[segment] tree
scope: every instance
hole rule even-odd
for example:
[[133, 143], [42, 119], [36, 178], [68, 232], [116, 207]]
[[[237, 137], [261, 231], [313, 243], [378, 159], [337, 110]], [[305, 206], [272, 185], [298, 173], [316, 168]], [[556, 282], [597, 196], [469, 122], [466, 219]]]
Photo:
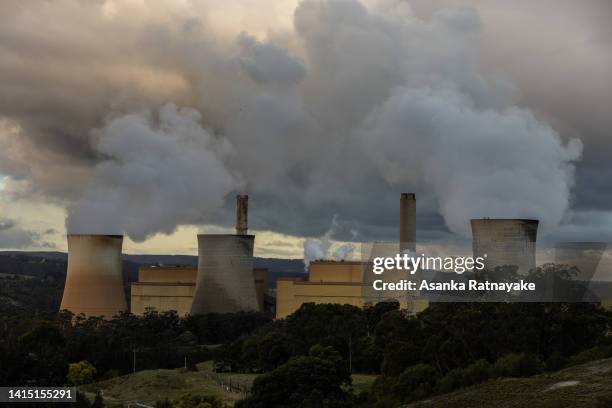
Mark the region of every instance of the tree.
[[173, 405], [176, 408], [225, 408], [227, 407], [219, 397], [211, 395], [200, 395], [184, 394], [175, 401]]
[[30, 385], [51, 386], [60, 385], [65, 381], [68, 365], [65, 356], [65, 340], [60, 330], [55, 326], [48, 322], [42, 322], [32, 330], [19, 338], [18, 343], [19, 351], [24, 357], [22, 362], [25, 380]]
[[500, 358], [495, 362], [494, 369], [496, 375], [506, 377], [524, 377], [534, 375], [543, 371], [543, 365], [538, 356], [534, 354], [524, 353], [510, 353]]
[[[265, 408], [278, 406], [287, 407], [337, 408], [347, 406], [350, 397], [343, 387], [349, 384], [350, 378], [346, 372], [339, 372], [336, 362], [318, 357], [308, 356], [293, 357], [287, 362], [274, 370], [255, 379], [250, 396], [236, 404], [236, 408]], [[333, 354], [328, 350], [316, 349], [314, 354]]]
[[96, 369], [92, 364], [84, 360], [77, 363], [73, 363], [69, 364], [68, 373], [67, 377], [68, 381], [76, 386], [92, 382], [96, 374]]
[[434, 387], [439, 376], [437, 371], [432, 366], [425, 364], [417, 364], [404, 370], [397, 380], [394, 389], [394, 394], [399, 396], [402, 402], [406, 402], [424, 398], [432, 394]]

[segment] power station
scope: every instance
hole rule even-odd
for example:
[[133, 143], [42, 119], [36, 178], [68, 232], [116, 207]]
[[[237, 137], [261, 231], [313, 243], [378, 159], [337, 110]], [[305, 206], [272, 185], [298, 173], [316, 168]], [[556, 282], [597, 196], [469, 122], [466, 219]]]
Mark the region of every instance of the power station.
[[[153, 265], [140, 267], [138, 281], [131, 284], [131, 313], [142, 314], [151, 309], [161, 312], [175, 310], [179, 315], [249, 311], [263, 311], [268, 287], [268, 271], [264, 268], [255, 269], [253, 256], [255, 236], [248, 234], [248, 195], [236, 195], [236, 234], [198, 234], [198, 266]], [[122, 276], [122, 235], [87, 235], [69, 234], [68, 239], [68, 262], [66, 282], [60, 309], [66, 309], [77, 315], [111, 317], [127, 309]], [[372, 277], [365, 266], [368, 262], [318, 260], [310, 263], [308, 278], [281, 278], [277, 280], [275, 306], [277, 319], [286, 317], [306, 302], [351, 304], [358, 306], [393, 299], [385, 293], [372, 294]], [[514, 265], [523, 274], [534, 268], [538, 220], [524, 219], [483, 219], [471, 219], [473, 256], [485, 258], [485, 269], [492, 270], [497, 266]], [[400, 197], [399, 226], [399, 246], [375, 249], [378, 251], [416, 252], [416, 198], [414, 193], [402, 193]], [[414, 312], [427, 308], [427, 300], [394, 296], [403, 307]], [[397, 277], [390, 270], [387, 279]], [[556, 256], [562, 257], [561, 249]]]
[[[130, 310], [133, 314], [142, 315], [148, 310], [154, 310], [158, 312], [176, 311], [179, 316], [190, 314], [195, 291], [198, 272], [198, 268], [194, 266], [167, 265], [140, 266], [138, 273], [138, 281], [131, 283], [131, 306]], [[270, 302], [266, 302], [266, 294], [268, 287], [268, 268], [253, 268], [252, 277], [254, 283], [259, 311], [265, 311]]]
[[[355, 261], [341, 261], [319, 260], [310, 263], [308, 278], [285, 278], [277, 280], [276, 297], [276, 318], [283, 318], [293, 313], [304, 303], [331, 303], [350, 304], [356, 306], [363, 306], [389, 300], [398, 301], [403, 308], [411, 312], [417, 312], [427, 307], [427, 300], [410, 299], [406, 294], [391, 293], [387, 292], [383, 293], [375, 291], [372, 287], [373, 280], [381, 278], [372, 273], [369, 262]], [[416, 198], [414, 193], [402, 193], [400, 197], [399, 226], [399, 247], [395, 244], [391, 245], [377, 244], [370, 245], [367, 250], [369, 258], [376, 256], [392, 256], [399, 251], [416, 251]], [[386, 273], [386, 280], [393, 281], [408, 277], [404, 271], [391, 271]]]

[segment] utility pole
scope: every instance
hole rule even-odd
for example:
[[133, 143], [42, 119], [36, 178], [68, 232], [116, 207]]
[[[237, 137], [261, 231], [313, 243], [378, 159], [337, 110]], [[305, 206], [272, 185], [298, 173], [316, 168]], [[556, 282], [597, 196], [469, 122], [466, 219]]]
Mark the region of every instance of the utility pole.
[[349, 334], [349, 374], [352, 374], [352, 334]]

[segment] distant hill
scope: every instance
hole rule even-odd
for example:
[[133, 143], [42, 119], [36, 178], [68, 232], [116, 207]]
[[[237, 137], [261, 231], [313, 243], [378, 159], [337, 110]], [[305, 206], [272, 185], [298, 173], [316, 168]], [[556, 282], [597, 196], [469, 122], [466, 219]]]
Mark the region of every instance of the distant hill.
[[[51, 276], [55, 279], [64, 280], [66, 271], [67, 254], [62, 252], [37, 252], [5, 251], [0, 253], [0, 274], [23, 275], [35, 276], [44, 278]], [[136, 282], [138, 269], [141, 265], [161, 264], [170, 265], [197, 265], [197, 256], [181, 255], [137, 255], [123, 254], [123, 267], [125, 282]], [[304, 265], [302, 259], [289, 259], [259, 258], [255, 257], [255, 267], [267, 267], [270, 272], [270, 287], [275, 287], [276, 278], [280, 276], [305, 276]]]
[[541, 408], [607, 408], [612, 407], [612, 358], [590, 362], [553, 373], [526, 378], [505, 378], [492, 380], [448, 394], [435, 397], [403, 406], [402, 408], [426, 408], [441, 407], [470, 408], [474, 407], [485, 408], [512, 408], [518, 407]]

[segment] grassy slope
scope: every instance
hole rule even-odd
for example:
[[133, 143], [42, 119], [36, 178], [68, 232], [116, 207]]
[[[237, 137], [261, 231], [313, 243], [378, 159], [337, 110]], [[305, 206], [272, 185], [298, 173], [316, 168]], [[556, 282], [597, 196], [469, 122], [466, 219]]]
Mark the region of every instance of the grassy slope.
[[[209, 370], [209, 366], [204, 362], [196, 373], [182, 369], [156, 370], [147, 370], [80, 387], [83, 391], [93, 394], [98, 390], [102, 391], [105, 399], [111, 402], [140, 401], [152, 404], [157, 401], [167, 398], [173, 400], [188, 392], [195, 395], [216, 395], [220, 397], [227, 403], [231, 405], [242, 397], [239, 393], [229, 392], [224, 389], [205, 375]], [[242, 384], [250, 384], [256, 375], [231, 375], [232, 381], [236, 381]], [[229, 374], [223, 374], [224, 377], [229, 377]]]
[[[191, 372], [183, 369], [157, 370], [147, 370], [80, 387], [84, 391], [91, 397], [99, 390], [103, 391], [104, 398], [110, 402], [140, 401], [152, 404], [159, 400], [168, 399], [175, 399], [186, 393], [197, 395], [217, 395], [230, 405], [243, 397], [240, 393], [229, 392], [206, 375], [212, 371], [212, 361], [198, 364], [198, 372]], [[231, 380], [232, 384], [237, 384], [249, 388], [258, 374], [237, 374], [222, 373], [218, 375], [227, 383]], [[353, 374], [353, 383], [355, 392], [364, 390], [369, 388], [376, 377], [372, 375]]]
[[573, 367], [552, 374], [536, 376], [529, 378], [513, 378], [492, 380], [485, 383], [440, 396], [407, 405], [406, 408], [424, 408], [441, 407], [470, 408], [476, 407], [483, 408], [508, 408], [513, 407], [548, 408], [579, 408], [612, 407], [612, 359], [604, 359]]

